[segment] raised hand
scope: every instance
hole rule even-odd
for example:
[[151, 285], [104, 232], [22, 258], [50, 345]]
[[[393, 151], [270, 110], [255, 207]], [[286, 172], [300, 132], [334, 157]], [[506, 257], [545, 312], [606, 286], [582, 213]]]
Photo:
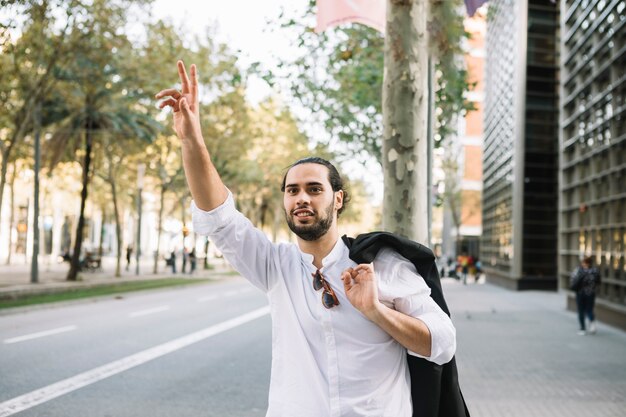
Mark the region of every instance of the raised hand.
[[344, 271], [341, 276], [343, 281], [346, 295], [351, 304], [367, 317], [376, 312], [381, 305], [378, 299], [378, 291], [375, 273], [371, 264], [361, 264], [354, 268], [349, 268]]
[[202, 141], [202, 137], [199, 116], [199, 103], [198, 90], [197, 69], [195, 64], [192, 64], [190, 68], [191, 80], [188, 76], [183, 62], [179, 60], [177, 64], [182, 90], [172, 89], [166, 89], [161, 91], [154, 96], [158, 99], [165, 98], [159, 105], [159, 109], [168, 106], [173, 109], [175, 131], [181, 140], [198, 140]]

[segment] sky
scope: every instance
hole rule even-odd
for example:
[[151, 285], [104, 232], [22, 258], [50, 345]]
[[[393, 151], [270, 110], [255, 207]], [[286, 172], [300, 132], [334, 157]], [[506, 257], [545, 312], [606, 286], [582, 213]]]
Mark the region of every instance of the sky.
[[233, 49], [242, 51], [241, 59], [244, 64], [251, 62], [268, 60], [274, 54], [282, 55], [289, 51], [289, 39], [278, 33], [271, 33], [267, 30], [268, 26], [268, 20], [276, 21], [283, 7], [289, 12], [303, 9], [308, 0], [156, 0], [151, 8], [155, 17], [164, 18], [170, 18], [175, 22], [185, 22], [185, 26], [201, 35], [207, 26], [217, 28], [217, 34], [220, 40], [224, 41]]
[[[185, 27], [200, 34], [209, 26], [216, 28], [218, 39], [225, 42], [233, 50], [239, 50], [239, 60], [244, 66], [257, 61], [270, 68], [276, 63], [272, 56], [287, 57], [294, 52], [290, 45], [290, 40], [283, 30], [268, 31], [268, 20], [277, 21], [282, 8], [291, 16], [300, 16], [309, 0], [156, 0], [152, 7], [154, 18], [171, 19], [175, 23], [185, 22]], [[356, 177], [364, 180], [375, 204], [382, 202], [382, 174], [378, 165], [374, 162], [365, 167], [353, 161], [342, 166], [342, 171], [351, 173], [351, 177]], [[262, 80], [250, 79], [248, 97], [251, 102], [257, 102], [273, 92]]]

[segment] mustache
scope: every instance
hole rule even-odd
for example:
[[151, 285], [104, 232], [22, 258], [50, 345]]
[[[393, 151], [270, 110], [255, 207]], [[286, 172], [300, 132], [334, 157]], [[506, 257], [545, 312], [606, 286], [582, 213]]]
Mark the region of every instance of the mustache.
[[292, 215], [294, 215], [296, 211], [301, 210], [305, 210], [309, 211], [315, 215], [316, 213], [317, 215], [317, 211], [307, 205], [296, 206], [293, 210], [290, 211], [291, 216]]

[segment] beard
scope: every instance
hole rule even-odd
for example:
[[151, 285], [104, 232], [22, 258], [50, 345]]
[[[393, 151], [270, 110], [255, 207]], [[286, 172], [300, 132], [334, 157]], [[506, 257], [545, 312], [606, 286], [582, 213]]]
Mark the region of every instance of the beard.
[[333, 213], [334, 203], [332, 203], [325, 209], [325, 217], [322, 218], [311, 224], [301, 225], [296, 225], [291, 215], [290, 215], [285, 211], [286, 220], [290, 230], [300, 238], [306, 241], [314, 241], [319, 239], [328, 231], [332, 224], [333, 220]]

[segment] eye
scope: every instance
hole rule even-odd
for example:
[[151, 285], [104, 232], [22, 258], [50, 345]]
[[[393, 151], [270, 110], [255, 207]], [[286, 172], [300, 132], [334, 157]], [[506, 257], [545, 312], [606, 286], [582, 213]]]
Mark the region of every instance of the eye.
[[295, 188], [288, 188], [286, 191], [287, 194], [289, 195], [293, 195], [297, 194], [297, 189]]
[[316, 186], [310, 188], [309, 191], [314, 194], [318, 194], [322, 192], [324, 190], [320, 187]]

